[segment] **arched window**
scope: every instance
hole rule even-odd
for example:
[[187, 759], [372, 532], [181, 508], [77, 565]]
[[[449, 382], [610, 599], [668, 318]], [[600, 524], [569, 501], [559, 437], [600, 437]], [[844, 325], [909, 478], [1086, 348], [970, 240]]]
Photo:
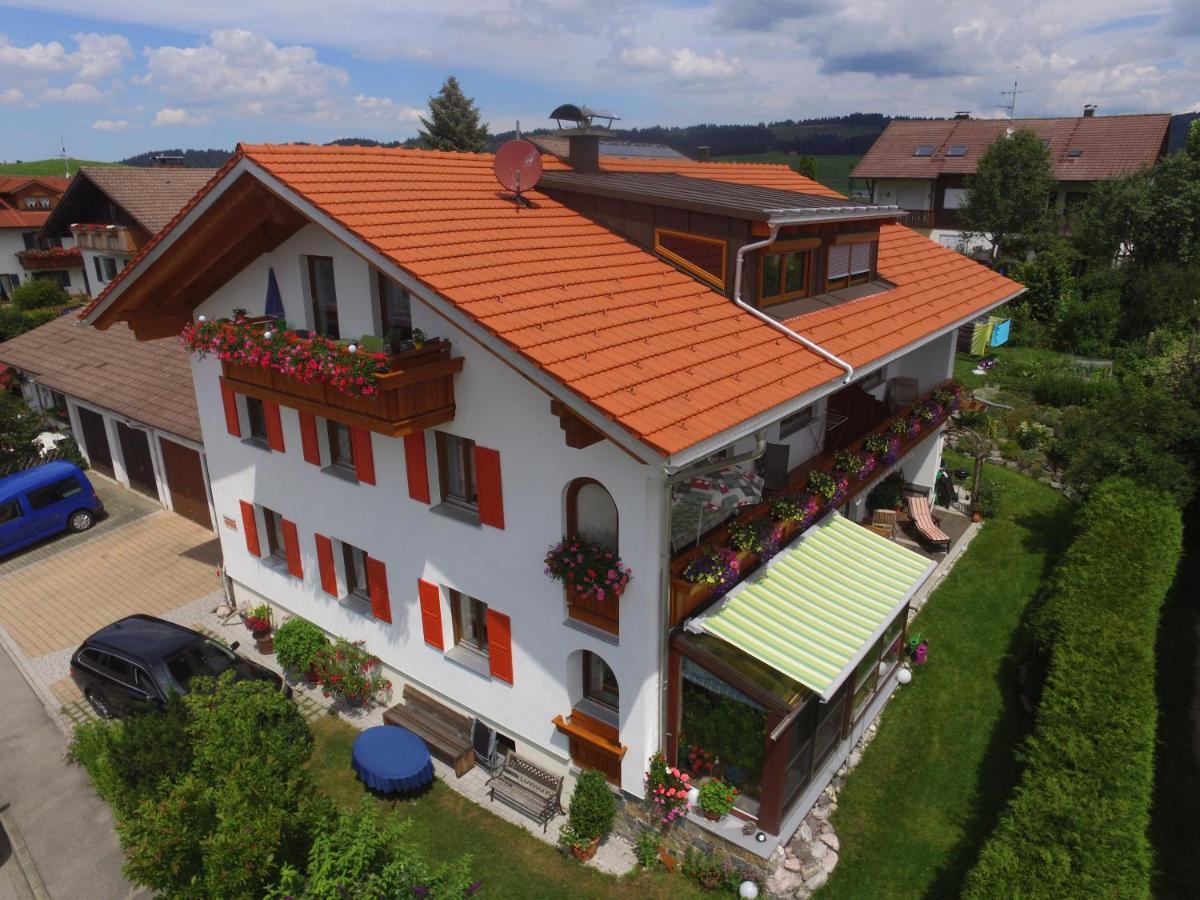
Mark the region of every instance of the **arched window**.
[[585, 650], [582, 655], [583, 669], [583, 696], [612, 714], [614, 721], [619, 710], [619, 688], [616, 678], [608, 664], [599, 656]]
[[598, 482], [589, 478], [580, 478], [572, 482], [567, 491], [567, 536], [571, 538], [581, 538], [600, 545], [614, 552], [618, 552], [618, 515], [616, 505], [608, 491]]

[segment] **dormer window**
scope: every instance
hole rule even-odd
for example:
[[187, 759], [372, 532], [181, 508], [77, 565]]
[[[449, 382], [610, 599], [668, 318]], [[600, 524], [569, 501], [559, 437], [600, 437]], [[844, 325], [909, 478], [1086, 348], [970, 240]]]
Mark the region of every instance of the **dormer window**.
[[837, 242], [829, 247], [826, 262], [826, 290], [834, 290], [869, 281], [876, 249], [877, 237], [871, 233], [867, 235], [845, 235], [840, 237]]
[[934, 146], [930, 144], [924, 144], [916, 147], [913, 152], [913, 157], [932, 157], [934, 150]]
[[967, 153], [968, 148], [967, 145], [952, 145], [947, 149], [946, 154], [947, 157], [964, 157]]
[[307, 256], [308, 278], [313, 315], [314, 330], [326, 336], [336, 339], [340, 337], [333, 261], [331, 257], [317, 256]]
[[816, 239], [802, 240], [776, 243], [765, 250], [760, 259], [758, 283], [759, 289], [760, 306], [765, 307], [808, 296], [810, 292], [813, 252], [820, 242]]
[[655, 249], [658, 254], [699, 278], [722, 290], [725, 289], [726, 242], [718, 239], [664, 229], [655, 229]]

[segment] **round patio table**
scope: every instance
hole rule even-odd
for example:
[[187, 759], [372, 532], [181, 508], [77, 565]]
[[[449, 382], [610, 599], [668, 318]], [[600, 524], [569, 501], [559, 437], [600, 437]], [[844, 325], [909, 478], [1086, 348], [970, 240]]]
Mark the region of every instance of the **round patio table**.
[[352, 768], [369, 788], [386, 793], [412, 791], [431, 782], [434, 774], [429, 750], [421, 738], [407, 729], [391, 725], [380, 725], [365, 730], [355, 739], [352, 749]]

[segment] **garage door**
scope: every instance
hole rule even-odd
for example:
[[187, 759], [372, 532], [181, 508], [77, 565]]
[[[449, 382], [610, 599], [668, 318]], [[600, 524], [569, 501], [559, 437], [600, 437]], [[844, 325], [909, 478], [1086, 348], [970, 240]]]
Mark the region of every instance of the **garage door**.
[[202, 460], [198, 451], [169, 440], [160, 438], [160, 443], [165, 472], [174, 511], [207, 528], [212, 528], [207, 494], [205, 488]]
[[113, 479], [114, 473], [112, 455], [103, 418], [97, 413], [81, 406], [77, 408], [82, 434], [82, 442], [90, 464], [94, 469]]
[[129, 480], [130, 487], [153, 498], [158, 500], [158, 493], [147, 432], [129, 427], [122, 422], [117, 422], [117, 428], [126, 474]]

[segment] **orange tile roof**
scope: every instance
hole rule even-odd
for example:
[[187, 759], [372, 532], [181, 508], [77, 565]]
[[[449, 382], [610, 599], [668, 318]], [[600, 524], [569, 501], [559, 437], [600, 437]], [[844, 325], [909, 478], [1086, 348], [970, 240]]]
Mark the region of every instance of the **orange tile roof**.
[[32, 211], [8, 209], [0, 209], [0, 228], [21, 228], [25, 229], [40, 228], [49, 216], [49, 211]]
[[[287, 145], [242, 145], [226, 167], [247, 158], [396, 263], [643, 442], [669, 456], [836, 379], [842, 370], [734, 306], [728, 299], [600, 225], [537, 192], [528, 192], [536, 207], [520, 208], [504, 197], [492, 176], [492, 156], [378, 148]], [[1002, 284], [1010, 295], [1018, 286], [898, 226], [881, 247], [880, 269], [911, 280], [897, 288], [911, 304], [935, 298], [945, 317], [964, 317], [990, 304]], [[841, 196], [781, 166], [604, 157], [602, 167], [616, 171], [665, 172], [836, 197]], [[877, 308], [854, 320], [853, 328], [866, 340], [887, 340], [896, 315], [925, 320], [921, 308]], [[221, 178], [220, 172], [128, 266], [84, 314], [100, 304]], [[931, 252], [938, 271], [926, 279], [914, 268]], [[857, 300], [837, 309], [843, 317], [861, 308]], [[548, 169], [562, 166], [556, 158], [546, 158]], [[896, 290], [869, 299], [895, 298]], [[899, 334], [917, 333], [915, 323]]]

